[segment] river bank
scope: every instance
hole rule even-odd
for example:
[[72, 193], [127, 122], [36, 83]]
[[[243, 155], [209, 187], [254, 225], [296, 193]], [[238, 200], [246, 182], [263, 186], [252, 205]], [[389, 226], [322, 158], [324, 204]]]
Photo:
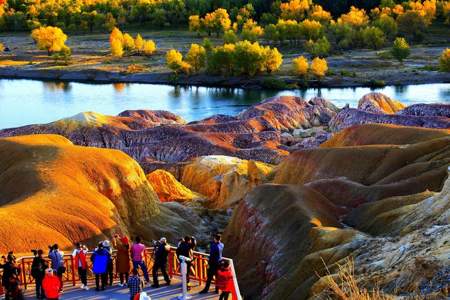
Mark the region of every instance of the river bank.
[[401, 86], [415, 84], [450, 83], [450, 74], [434, 71], [417, 71], [392, 73], [388, 73], [383, 77], [378, 77], [372, 78], [362, 77], [330, 76], [320, 81], [314, 80], [310, 80], [306, 82], [295, 77], [286, 75], [258, 76], [250, 78], [237, 76], [233, 77], [214, 76], [205, 74], [191, 75], [190, 76], [182, 75], [175, 76], [174, 74], [166, 72], [162, 73], [132, 73], [98, 70], [94, 69], [76, 70], [54, 69], [28, 69], [16, 67], [4, 67], [0, 69], [0, 79], [26, 79], [60, 81], [69, 82], [81, 82], [105, 84], [106, 83], [137, 83], [194, 86], [251, 89], [270, 89], [279, 90], [303, 88], [338, 88], [361, 87], [380, 87], [388, 85]]

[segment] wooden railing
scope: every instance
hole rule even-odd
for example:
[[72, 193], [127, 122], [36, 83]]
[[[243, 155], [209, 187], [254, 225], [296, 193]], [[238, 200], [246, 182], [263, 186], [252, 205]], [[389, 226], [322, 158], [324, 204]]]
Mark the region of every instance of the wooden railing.
[[[194, 258], [191, 269], [190, 278], [202, 284], [207, 281], [207, 272], [209, 255], [201, 252], [194, 252]], [[17, 259], [16, 264], [20, 271], [21, 284], [25, 290], [28, 286], [34, 284], [34, 279], [31, 274], [31, 267], [34, 256], [25, 256]], [[72, 255], [64, 255], [64, 259], [66, 271], [63, 275], [63, 282], [65, 285], [69, 284], [75, 286], [78, 281], [79, 283], [78, 273]], [[181, 275], [180, 270], [180, 264], [176, 255], [176, 247], [171, 247], [168, 259], [168, 273], [170, 277]], [[150, 276], [154, 262], [154, 247], [145, 248], [144, 261]], [[94, 275], [92, 272], [92, 264], [90, 258], [93, 252], [89, 252], [87, 256], [88, 270], [88, 280], [94, 280]], [[115, 280], [118, 276], [118, 275], [115, 269], [116, 265], [116, 251], [114, 251], [112, 256], [114, 269], [113, 271]], [[236, 278], [235, 281], [235, 291], [237, 295], [240, 295]], [[229, 259], [232, 267], [234, 272], [233, 260]], [[3, 292], [3, 290], [0, 283], [0, 296]]]

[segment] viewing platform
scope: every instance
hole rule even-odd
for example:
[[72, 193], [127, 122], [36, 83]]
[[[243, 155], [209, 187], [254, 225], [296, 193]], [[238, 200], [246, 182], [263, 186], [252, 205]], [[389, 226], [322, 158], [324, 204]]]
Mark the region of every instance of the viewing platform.
[[[105, 291], [95, 291], [94, 273], [92, 274], [91, 252], [90, 251], [87, 258], [88, 264], [88, 282], [89, 290], [83, 290], [79, 287], [80, 283], [72, 255], [64, 255], [66, 270], [63, 276], [64, 292], [59, 299], [75, 299], [98, 300], [109, 299], [114, 300], [129, 299], [129, 289], [126, 287], [118, 287], [118, 274], [114, 271], [114, 283], [112, 287], [107, 287]], [[161, 276], [160, 279], [160, 288], [154, 288], [145, 285], [144, 290], [152, 299], [160, 299], [164, 300], [175, 299], [182, 295], [182, 286], [180, 262], [177, 259], [175, 247], [171, 247], [168, 259], [167, 271], [171, 279], [171, 285], [167, 286]], [[219, 295], [214, 292], [214, 280], [210, 289], [211, 293], [205, 294], [198, 294], [203, 288], [207, 278], [208, 261], [209, 255], [201, 252], [194, 252], [194, 258], [192, 263], [190, 279], [191, 285], [191, 289], [188, 293], [188, 299], [218, 299]], [[31, 274], [31, 267], [34, 256], [18, 257], [16, 264], [20, 271], [21, 286], [26, 299], [35, 299], [35, 289], [34, 280]], [[233, 262], [231, 259], [224, 258], [229, 260], [234, 279], [234, 296], [230, 297], [230, 300], [241, 300], [241, 298]], [[144, 261], [151, 276], [151, 271], [152, 273], [154, 248], [147, 248], [144, 257]], [[114, 251], [112, 256], [114, 269], [115, 268], [116, 252]], [[0, 296], [4, 291], [0, 285]]]

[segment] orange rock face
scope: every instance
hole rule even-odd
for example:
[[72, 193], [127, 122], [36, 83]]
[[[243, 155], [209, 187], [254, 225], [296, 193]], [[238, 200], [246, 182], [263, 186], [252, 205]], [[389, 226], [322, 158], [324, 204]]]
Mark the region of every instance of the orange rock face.
[[179, 202], [183, 202], [197, 200], [204, 198], [199, 194], [192, 191], [179, 182], [172, 174], [166, 171], [162, 170], [157, 170], [147, 175], [147, 179], [157, 194], [161, 202], [170, 202], [174, 201]]
[[406, 108], [404, 104], [396, 100], [390, 98], [383, 94], [379, 93], [369, 93], [361, 98], [358, 103], [358, 109], [373, 113], [394, 114]]

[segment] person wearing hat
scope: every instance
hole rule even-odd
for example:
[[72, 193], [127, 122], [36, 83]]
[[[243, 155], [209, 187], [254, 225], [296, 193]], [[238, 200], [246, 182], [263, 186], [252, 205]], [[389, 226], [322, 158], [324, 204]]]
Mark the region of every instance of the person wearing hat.
[[155, 250], [155, 259], [152, 271], [153, 275], [153, 283], [152, 287], [157, 288], [159, 288], [158, 271], [160, 269], [162, 273], [165, 281], [169, 286], [171, 282], [166, 270], [167, 263], [168, 259], [168, 256], [170, 252], [170, 247], [167, 243], [167, 239], [163, 237], [162, 237], [159, 242]]
[[113, 241], [113, 246], [117, 249], [116, 260], [116, 272], [119, 273], [119, 277], [120, 281], [119, 286], [123, 287], [127, 284], [129, 277], [130, 265], [129, 248], [130, 250], [129, 241], [126, 236], [122, 236], [122, 238], [119, 234], [115, 234]]
[[54, 274], [54, 270], [52, 268], [48, 268], [47, 270], [46, 268], [45, 274], [46, 274], [42, 283], [43, 289], [45, 294], [45, 298], [48, 300], [58, 300], [60, 296], [60, 281], [58, 277]]

